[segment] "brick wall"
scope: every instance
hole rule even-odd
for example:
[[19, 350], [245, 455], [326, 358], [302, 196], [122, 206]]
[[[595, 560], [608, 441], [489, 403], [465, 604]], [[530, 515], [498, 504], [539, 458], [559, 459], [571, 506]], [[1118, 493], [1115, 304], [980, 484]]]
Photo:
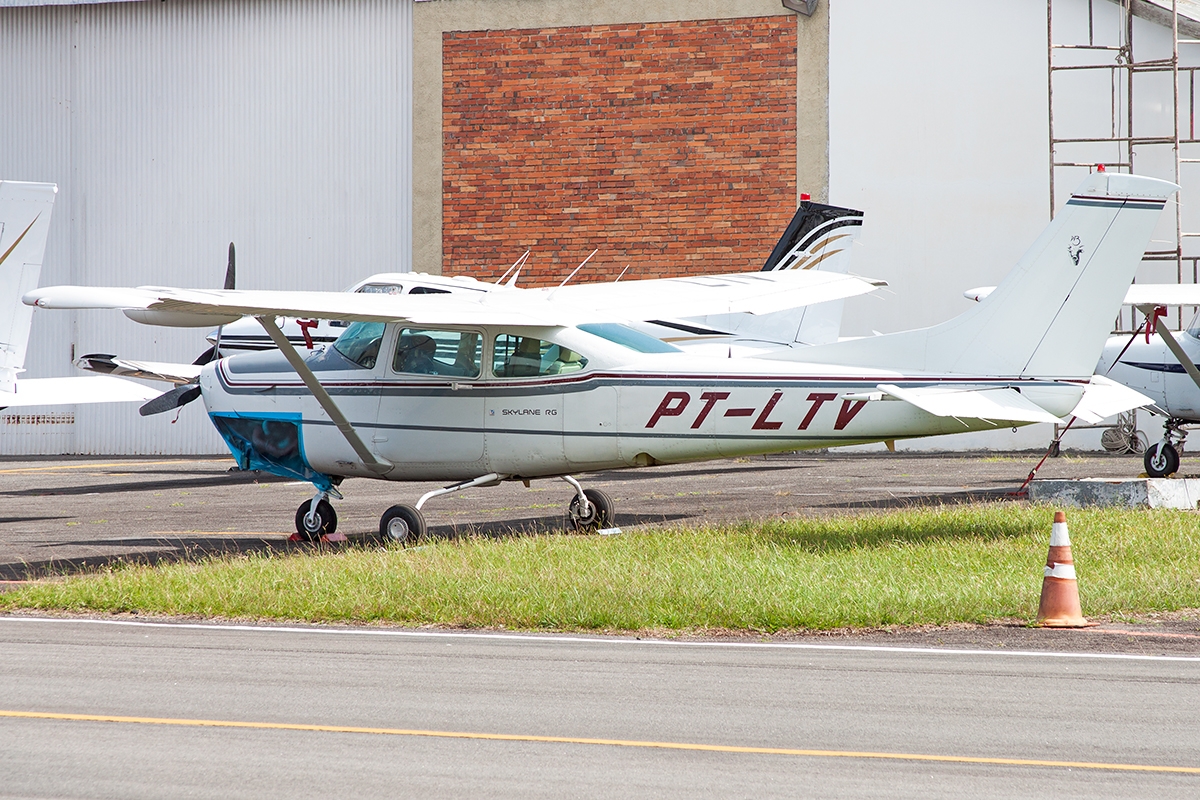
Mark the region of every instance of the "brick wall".
[[521, 285], [558, 283], [596, 247], [600, 250], [575, 280], [611, 279], [628, 264], [627, 279], [670, 276], [694, 272], [746, 271], [759, 268], [793, 213], [796, 194], [796, 18], [792, 15], [742, 19], [521, 30], [449, 32], [443, 35], [443, 272], [497, 277], [528, 248], [533, 251]]

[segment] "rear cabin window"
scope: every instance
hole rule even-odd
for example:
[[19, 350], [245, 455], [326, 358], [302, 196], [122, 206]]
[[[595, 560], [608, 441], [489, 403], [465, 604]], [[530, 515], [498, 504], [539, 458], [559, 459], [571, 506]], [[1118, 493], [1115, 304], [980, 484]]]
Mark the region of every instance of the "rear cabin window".
[[374, 368], [378, 357], [380, 347], [385, 330], [385, 324], [378, 322], [360, 322], [352, 323], [338, 338], [332, 345], [342, 356], [364, 368]]
[[479, 378], [480, 372], [482, 337], [478, 332], [470, 332], [404, 328], [399, 334], [391, 368], [398, 373], [470, 378]]
[[493, 375], [503, 378], [544, 376], [564, 374], [583, 370], [588, 360], [580, 354], [560, 345], [533, 337], [502, 334], [495, 338], [493, 345]]
[[680, 349], [668, 343], [630, 327], [619, 323], [586, 323], [576, 326], [581, 330], [641, 353], [659, 353], [682, 352]]
[[357, 290], [358, 293], [379, 294], [389, 294], [393, 295], [402, 293], [402, 285], [398, 284], [392, 284], [372, 283], [363, 286]]

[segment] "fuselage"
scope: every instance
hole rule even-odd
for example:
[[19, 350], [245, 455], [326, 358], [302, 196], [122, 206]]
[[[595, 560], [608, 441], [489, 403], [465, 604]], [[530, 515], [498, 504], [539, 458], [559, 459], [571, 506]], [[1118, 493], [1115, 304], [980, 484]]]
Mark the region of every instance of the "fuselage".
[[[1152, 399], [1158, 410], [1171, 416], [1190, 421], [1200, 421], [1200, 390], [1164, 342], [1157, 336], [1151, 336], [1148, 343], [1141, 333], [1132, 338], [1127, 334], [1108, 338], [1096, 372], [1144, 394]], [[1194, 364], [1200, 361], [1200, 328], [1194, 320], [1188, 330], [1175, 333], [1174, 337]]]
[[861, 443], [996, 428], [996, 422], [938, 417], [874, 391], [880, 382], [909, 387], [951, 385], [972, 388], [1018, 385], [1024, 395], [1057, 416], [1068, 413], [1082, 395], [1082, 383], [1022, 380], [983, 376], [915, 374], [746, 358], [711, 358], [684, 353], [622, 325], [551, 328], [480, 328], [412, 329], [398, 323], [355, 323], [336, 344], [313, 352], [305, 361], [374, 455], [393, 466], [381, 475], [368, 468], [278, 351], [235, 356], [205, 366], [200, 380], [207, 411], [243, 465], [313, 480], [313, 475], [379, 477], [394, 480], [466, 480], [490, 473], [526, 478]]

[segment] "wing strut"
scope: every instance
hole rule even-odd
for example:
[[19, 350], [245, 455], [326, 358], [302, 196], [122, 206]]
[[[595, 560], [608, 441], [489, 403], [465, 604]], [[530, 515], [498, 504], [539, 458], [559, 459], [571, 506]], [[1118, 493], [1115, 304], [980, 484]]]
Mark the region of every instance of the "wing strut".
[[[1200, 371], [1188, 356], [1165, 325], [1155, 326], [1155, 331], [1160, 335], [1172, 353], [1196, 385], [1200, 388]], [[1148, 318], [1146, 323], [1148, 326], [1155, 311], [1154, 305], [1138, 305], [1137, 308]]]
[[361, 439], [351, 424], [336, 405], [334, 401], [275, 322], [273, 317], [260, 316], [256, 318], [330, 418], [359, 457], [372, 472], [383, 474], [393, 468], [392, 464], [375, 456]]

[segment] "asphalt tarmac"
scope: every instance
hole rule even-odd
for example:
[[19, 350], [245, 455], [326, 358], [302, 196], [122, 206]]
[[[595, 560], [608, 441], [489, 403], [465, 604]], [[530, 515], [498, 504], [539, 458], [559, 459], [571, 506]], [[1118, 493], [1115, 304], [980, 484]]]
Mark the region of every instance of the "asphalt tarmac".
[[[154, 458], [85, 458], [0, 459], [0, 582], [92, 568], [117, 559], [187, 558], [208, 552], [286, 549], [300, 546], [288, 542], [297, 507], [312, 496], [312, 486], [254, 473], [231, 472], [232, 459], [218, 455], [207, 459]], [[1012, 496], [1042, 456], [1034, 453], [962, 453], [950, 454], [821, 452], [734, 459], [693, 465], [655, 467], [579, 476], [584, 485], [603, 489], [616, 500], [616, 523], [623, 528], [649, 524], [697, 524], [800, 515], [840, 514], [872, 509], [974, 502], [1024, 502]], [[525, 488], [519, 483], [473, 489], [432, 500], [423, 508], [433, 536], [484, 535], [564, 531], [571, 488], [563, 481], [542, 479]], [[346, 499], [335, 502], [341, 532], [358, 541], [377, 537], [379, 515], [393, 503], [411, 503], [438, 484], [393, 483], [350, 478], [341, 487]], [[1132, 477], [1142, 472], [1141, 458], [1088, 453], [1046, 460], [1038, 477]], [[1200, 472], [1200, 459], [1185, 458], [1182, 472]]]
[[321, 629], [0, 617], [0, 795], [7, 797], [522, 797], [1197, 797], [1200, 785], [1200, 658], [761, 643], [671, 642], [576, 636], [532, 636], [376, 629]]

